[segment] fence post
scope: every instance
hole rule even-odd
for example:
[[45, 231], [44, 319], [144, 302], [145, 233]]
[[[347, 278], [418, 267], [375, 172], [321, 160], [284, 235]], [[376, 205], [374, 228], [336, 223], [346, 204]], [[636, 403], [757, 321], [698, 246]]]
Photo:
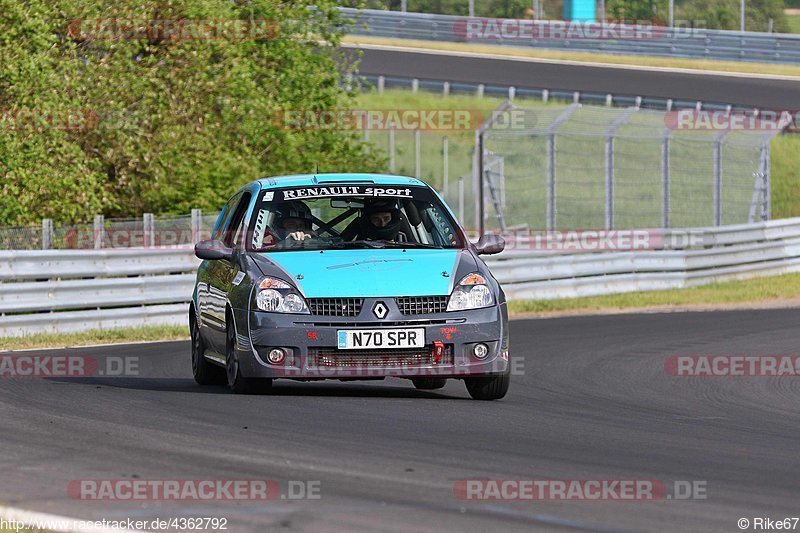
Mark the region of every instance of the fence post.
[[53, 223], [52, 219], [47, 218], [42, 220], [42, 236], [41, 240], [42, 244], [42, 249], [47, 250], [52, 249], [53, 233]]
[[202, 209], [192, 209], [191, 214], [191, 224], [192, 240], [192, 244], [195, 244], [201, 240], [202, 224]]
[[396, 170], [395, 157], [395, 127], [393, 123], [389, 130], [389, 142], [390, 164], [390, 173], [394, 174]]
[[416, 129], [415, 132], [415, 177], [421, 180], [421, 133], [420, 129]]
[[670, 204], [671, 198], [670, 175], [670, 138], [671, 130], [665, 129], [662, 137], [661, 154], [661, 170], [662, 216], [662, 228], [670, 228]]
[[573, 103], [562, 112], [548, 128], [546, 150], [546, 227], [547, 231], [551, 231], [555, 229], [556, 223], [556, 135], [560, 127], [571, 115], [574, 111], [580, 107], [580, 104]]
[[614, 120], [605, 133], [605, 202], [605, 230], [612, 230], [614, 227], [614, 178], [615, 172], [614, 149], [614, 140], [617, 130], [626, 123], [630, 116], [638, 111], [639, 107], [628, 107], [620, 116]]
[[103, 247], [105, 239], [104, 215], [95, 215], [93, 225], [94, 242], [93, 245], [94, 249], [99, 249]]
[[143, 215], [144, 243], [145, 247], [155, 247], [154, 215], [150, 213], [146, 213]]
[[771, 153], [770, 142], [766, 141], [762, 147], [762, 155], [764, 163], [763, 177], [764, 183], [764, 194], [762, 212], [762, 220], [766, 221], [771, 219]]
[[712, 194], [713, 202], [713, 225], [719, 227], [722, 223], [722, 156], [721, 152], [722, 148], [722, 142], [728, 133], [728, 130], [724, 130], [715, 136], [713, 148], [713, 190]]
[[458, 214], [459, 222], [463, 224], [464, 220], [465, 197], [464, 181], [463, 177], [458, 179]]
[[442, 141], [443, 165], [443, 192], [446, 197], [449, 192], [449, 140], [447, 136], [444, 136]]

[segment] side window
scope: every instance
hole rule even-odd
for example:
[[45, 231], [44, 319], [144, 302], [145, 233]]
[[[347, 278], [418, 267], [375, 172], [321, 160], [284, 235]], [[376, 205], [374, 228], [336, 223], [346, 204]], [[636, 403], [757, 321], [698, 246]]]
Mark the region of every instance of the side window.
[[219, 216], [214, 228], [212, 239], [217, 240], [223, 240], [223, 231], [234, 212], [234, 206], [237, 205], [238, 200], [240, 197], [240, 193], [232, 197], [226, 204]]
[[244, 221], [251, 197], [251, 193], [244, 193], [241, 197], [239, 202], [235, 208], [234, 213], [226, 225], [227, 229], [223, 241], [228, 247], [239, 246], [244, 242]]

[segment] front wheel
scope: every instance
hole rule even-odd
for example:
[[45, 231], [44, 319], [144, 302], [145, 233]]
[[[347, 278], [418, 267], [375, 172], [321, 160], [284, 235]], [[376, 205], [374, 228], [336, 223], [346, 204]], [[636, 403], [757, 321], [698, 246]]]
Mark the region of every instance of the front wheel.
[[239, 362], [235, 352], [236, 344], [236, 335], [234, 326], [230, 322], [227, 328], [226, 357], [226, 371], [228, 387], [233, 392], [237, 394], [256, 394], [265, 393], [272, 389], [272, 379], [258, 379], [244, 378], [241, 374]]
[[510, 374], [506, 373], [501, 375], [489, 377], [465, 378], [465, 385], [471, 397], [476, 400], [495, 400], [503, 398], [506, 394], [508, 390], [510, 382]]
[[222, 368], [208, 361], [204, 356], [206, 347], [201, 335], [196, 317], [191, 316], [190, 321], [192, 368], [194, 380], [200, 385], [223, 385], [225, 382], [225, 374]]

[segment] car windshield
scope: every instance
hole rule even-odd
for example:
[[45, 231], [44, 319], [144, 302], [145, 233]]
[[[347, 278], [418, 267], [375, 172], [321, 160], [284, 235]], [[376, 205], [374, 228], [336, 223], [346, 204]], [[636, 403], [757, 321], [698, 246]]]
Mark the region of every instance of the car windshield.
[[275, 252], [280, 251], [391, 248], [418, 248], [423, 249], [464, 248], [464, 240], [461, 231], [437, 196], [429, 188], [405, 186], [336, 185], [265, 190], [261, 192], [251, 219], [248, 250], [258, 252]]

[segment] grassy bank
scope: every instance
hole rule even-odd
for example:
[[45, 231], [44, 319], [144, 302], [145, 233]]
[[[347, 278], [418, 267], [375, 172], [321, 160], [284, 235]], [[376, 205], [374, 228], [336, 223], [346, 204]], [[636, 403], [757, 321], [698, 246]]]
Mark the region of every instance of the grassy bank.
[[510, 313], [519, 314], [531, 313], [543, 315], [566, 312], [586, 313], [633, 309], [705, 306], [713, 306], [724, 307], [731, 304], [759, 304], [797, 299], [797, 305], [800, 306], [800, 274], [789, 274], [784, 275], [716, 283], [691, 288], [659, 291], [653, 291], [551, 300], [526, 300], [509, 302]]
[[100, 344], [117, 344], [135, 342], [166, 340], [183, 340], [189, 338], [188, 325], [186, 326], [153, 326], [138, 328], [129, 328], [87, 331], [87, 332], [64, 334], [39, 334], [22, 337], [0, 338], [0, 351], [45, 348], [59, 348]]

